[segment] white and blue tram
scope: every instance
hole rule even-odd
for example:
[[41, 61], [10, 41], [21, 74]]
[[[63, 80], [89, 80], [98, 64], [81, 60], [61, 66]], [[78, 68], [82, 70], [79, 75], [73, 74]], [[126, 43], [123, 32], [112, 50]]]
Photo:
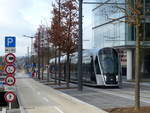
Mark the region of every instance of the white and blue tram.
[[[119, 87], [121, 79], [121, 69], [120, 62], [118, 54], [116, 50], [112, 48], [103, 48], [101, 49], [96, 49], [84, 50], [83, 53], [82, 69], [83, 79], [83, 83], [87, 85], [98, 86], [115, 86]], [[73, 81], [77, 81], [77, 75], [78, 57], [78, 53], [76, 52], [70, 55], [70, 80]], [[66, 64], [67, 58], [66, 56], [62, 56], [60, 61], [61, 63], [61, 79], [65, 79], [66, 69]], [[52, 72], [52, 76], [54, 77], [54, 72], [57, 71], [58, 71], [56, 65], [55, 67], [55, 62], [57, 62], [58, 60], [55, 61], [55, 58], [54, 58], [50, 60], [50, 72]]]

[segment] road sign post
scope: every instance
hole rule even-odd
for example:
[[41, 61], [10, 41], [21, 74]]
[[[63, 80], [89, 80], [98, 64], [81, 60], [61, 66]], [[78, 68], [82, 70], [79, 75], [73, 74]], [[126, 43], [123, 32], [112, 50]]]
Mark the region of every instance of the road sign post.
[[9, 110], [11, 110], [12, 106], [10, 101], [9, 104]]

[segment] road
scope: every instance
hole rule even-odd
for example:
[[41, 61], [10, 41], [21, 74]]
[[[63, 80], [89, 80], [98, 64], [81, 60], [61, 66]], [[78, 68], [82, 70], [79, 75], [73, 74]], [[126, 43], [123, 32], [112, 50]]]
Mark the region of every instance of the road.
[[[105, 109], [112, 108], [121, 107], [134, 106], [134, 89], [133, 84], [127, 85], [129, 84], [123, 84], [123, 87], [121, 89], [115, 88], [100, 88], [88, 87], [84, 86], [84, 91], [82, 92], [77, 91], [73, 89], [63, 90], [64, 89], [59, 90], [65, 93], [75, 97], [79, 99], [95, 106], [101, 108]], [[141, 105], [144, 106], [150, 106], [150, 85], [146, 87], [142, 86], [141, 89]], [[54, 85], [53, 87], [55, 87]]]
[[17, 93], [20, 99], [21, 104], [22, 112], [29, 113], [102, 113], [102, 110], [99, 109], [93, 106], [78, 100], [74, 98], [64, 94], [40, 83], [36, 81], [31, 78], [27, 77], [27, 75], [23, 74], [17, 74], [16, 77], [17, 77], [17, 81], [16, 85], [17, 89]]
[[[125, 78], [124, 80], [123, 78], [123, 85], [121, 89], [115, 88], [110, 88], [90, 87], [84, 86], [83, 89], [85, 89], [81, 92], [76, 89], [70, 89], [64, 90], [66, 89], [61, 89], [59, 90], [65, 93], [81, 100], [88, 103], [100, 108], [105, 109], [111, 108], [122, 107], [134, 106], [134, 83], [130, 82], [126, 82]], [[148, 82], [143, 82], [145, 83], [141, 83], [141, 105], [144, 106], [150, 106], [150, 83]], [[59, 86], [53, 85], [49, 86], [51, 87], [56, 88]], [[74, 87], [76, 87], [78, 86], [74, 84], [70, 84]], [[45, 78], [46, 80], [47, 75], [45, 72]]]

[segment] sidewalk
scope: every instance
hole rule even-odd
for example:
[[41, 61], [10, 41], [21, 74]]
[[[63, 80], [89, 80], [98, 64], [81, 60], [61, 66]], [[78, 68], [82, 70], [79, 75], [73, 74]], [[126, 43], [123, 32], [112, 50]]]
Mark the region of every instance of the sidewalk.
[[60, 91], [54, 89], [48, 86], [41, 84], [37, 81], [34, 80], [30, 78], [21, 78], [23, 79], [18, 79], [17, 82], [18, 94], [21, 98], [21, 101], [23, 106], [28, 113], [108, 113], [96, 107], [80, 100], [66, 94]]

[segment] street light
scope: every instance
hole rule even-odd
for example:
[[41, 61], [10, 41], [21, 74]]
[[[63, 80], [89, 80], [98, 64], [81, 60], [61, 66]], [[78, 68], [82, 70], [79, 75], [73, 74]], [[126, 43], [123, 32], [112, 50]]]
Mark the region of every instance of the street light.
[[82, 44], [82, 10], [83, 0], [79, 0], [79, 34], [78, 49], [78, 90], [81, 91], [83, 90], [82, 79], [82, 47], [83, 49]]
[[[33, 44], [32, 46], [33, 42], [33, 38], [35, 38], [35, 37], [24, 35], [22, 36], [25, 37], [32, 39], [31, 40], [31, 59], [33, 66], [34, 64], [34, 57], [32, 49], [33, 51]], [[32, 55], [33, 55], [33, 56], [32, 57]]]

